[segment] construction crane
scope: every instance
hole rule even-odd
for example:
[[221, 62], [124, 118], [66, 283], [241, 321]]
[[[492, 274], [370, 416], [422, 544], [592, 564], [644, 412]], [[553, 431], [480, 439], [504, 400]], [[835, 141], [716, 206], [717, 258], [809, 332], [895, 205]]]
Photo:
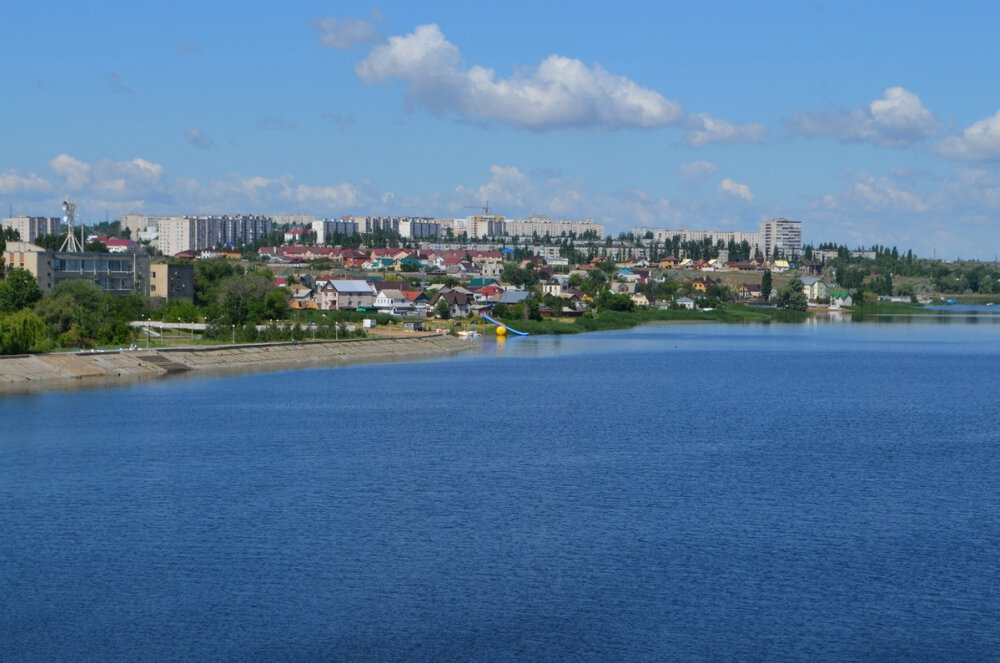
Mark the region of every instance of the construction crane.
[[489, 216], [491, 214], [491, 210], [488, 199], [485, 204], [486, 205], [480, 206], [465, 206], [465, 208], [472, 209], [478, 209], [483, 211], [485, 215]]

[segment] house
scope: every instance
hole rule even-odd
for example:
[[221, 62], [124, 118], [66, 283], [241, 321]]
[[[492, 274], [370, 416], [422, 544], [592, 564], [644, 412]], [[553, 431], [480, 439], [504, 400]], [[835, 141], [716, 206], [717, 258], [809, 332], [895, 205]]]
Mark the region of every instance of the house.
[[377, 295], [374, 300], [374, 307], [381, 312], [396, 316], [409, 315], [415, 311], [415, 304], [399, 290], [395, 289], [382, 289]]
[[451, 317], [468, 317], [471, 313], [471, 308], [474, 301], [473, 295], [467, 291], [455, 289], [442, 289], [435, 295], [431, 301], [431, 310], [435, 310], [442, 300], [448, 303]]
[[630, 295], [636, 292], [638, 284], [634, 282], [615, 282], [610, 285], [612, 292], [616, 294], [626, 294]]
[[114, 253], [138, 252], [140, 248], [140, 244], [129, 239], [123, 238], [98, 237], [93, 240], [107, 247], [109, 253]]
[[504, 291], [497, 301], [497, 303], [501, 303], [508, 306], [513, 306], [531, 296], [530, 291], [520, 290], [511, 288]]
[[546, 283], [541, 286], [543, 295], [559, 296], [562, 291], [562, 287], [560, 283], [556, 282], [552, 283]]
[[758, 283], [742, 283], [737, 290], [737, 294], [740, 299], [756, 299], [762, 297], [762, 284]]
[[838, 307], [849, 307], [853, 305], [853, 300], [847, 290], [834, 290], [829, 292], [830, 300], [830, 305]]
[[637, 291], [631, 295], [630, 299], [636, 305], [634, 306], [649, 307], [650, 305], [650, 301], [644, 293]]
[[675, 268], [678, 264], [678, 259], [673, 256], [668, 256], [663, 258], [659, 262], [659, 267], [662, 269], [670, 269]]
[[283, 236], [286, 243], [295, 243], [300, 244], [302, 241], [306, 232], [304, 228], [292, 228], [285, 232]]
[[680, 307], [690, 310], [694, 310], [696, 307], [695, 301], [688, 297], [682, 297], [673, 302]]
[[292, 295], [291, 299], [289, 303], [289, 308], [294, 309], [319, 309], [319, 304], [313, 292], [309, 287], [301, 285], [290, 285], [289, 289]]
[[809, 301], [814, 301], [828, 297], [828, 287], [819, 277], [802, 277], [801, 280], [803, 284], [803, 291]]
[[375, 294], [374, 290], [370, 284], [361, 280], [331, 280], [326, 281], [319, 291], [319, 307], [324, 310], [354, 310], [373, 307]]

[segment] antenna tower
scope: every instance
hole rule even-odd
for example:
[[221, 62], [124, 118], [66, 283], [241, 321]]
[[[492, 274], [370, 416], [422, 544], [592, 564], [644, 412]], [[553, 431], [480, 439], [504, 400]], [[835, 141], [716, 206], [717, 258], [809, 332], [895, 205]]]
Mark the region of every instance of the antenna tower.
[[67, 237], [60, 249], [61, 252], [83, 252], [83, 248], [81, 244], [77, 239], [74, 233], [76, 203], [71, 198], [63, 202], [64, 215], [63, 219], [67, 226]]

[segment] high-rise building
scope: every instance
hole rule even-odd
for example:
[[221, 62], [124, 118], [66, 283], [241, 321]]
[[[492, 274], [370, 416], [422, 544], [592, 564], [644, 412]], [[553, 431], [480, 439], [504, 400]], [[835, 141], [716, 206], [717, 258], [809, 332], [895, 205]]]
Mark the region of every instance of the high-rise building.
[[196, 216], [161, 218], [158, 225], [159, 231], [158, 246], [164, 255], [175, 255], [183, 251], [209, 249], [219, 246], [249, 244], [268, 235], [273, 227], [270, 217], [258, 215], [225, 215], [221, 216]]
[[39, 235], [61, 235], [62, 218], [55, 217], [51, 218], [44, 217], [14, 216], [12, 217], [4, 217], [1, 224], [3, 229], [12, 229], [18, 231], [21, 241], [33, 243]]
[[311, 222], [312, 229], [316, 236], [316, 244], [321, 245], [326, 244], [335, 234], [348, 235], [358, 234], [359, 230], [358, 223], [353, 221], [324, 219]]
[[765, 255], [769, 259], [775, 256], [790, 259], [797, 259], [802, 253], [801, 221], [793, 221], [783, 218], [775, 218], [766, 221], [762, 221], [760, 225], [765, 247]]

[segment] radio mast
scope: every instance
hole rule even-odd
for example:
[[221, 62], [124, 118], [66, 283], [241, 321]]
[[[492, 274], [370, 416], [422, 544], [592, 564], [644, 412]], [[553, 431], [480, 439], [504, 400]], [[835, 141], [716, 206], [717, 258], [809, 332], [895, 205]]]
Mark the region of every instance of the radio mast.
[[63, 220], [67, 225], [67, 237], [60, 249], [61, 252], [83, 252], [83, 248], [81, 242], [76, 239], [74, 231], [76, 203], [71, 198], [62, 203], [64, 214]]

